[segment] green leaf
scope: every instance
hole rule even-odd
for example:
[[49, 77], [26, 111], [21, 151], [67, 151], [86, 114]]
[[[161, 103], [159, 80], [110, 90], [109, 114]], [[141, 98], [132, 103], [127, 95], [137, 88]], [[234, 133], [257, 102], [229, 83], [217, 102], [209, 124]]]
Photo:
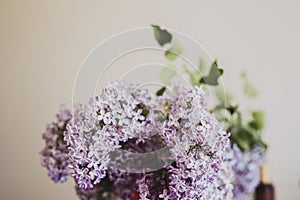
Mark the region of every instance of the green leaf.
[[158, 96], [162, 96], [165, 91], [166, 91], [166, 87], [163, 87], [157, 91], [156, 94]]
[[267, 147], [266, 143], [264, 143], [261, 136], [258, 132], [258, 131], [254, 129], [249, 126], [244, 126], [244, 129], [251, 133], [253, 136], [253, 140], [251, 144], [253, 146], [251, 147], [256, 146], [260, 146], [265, 149], [267, 149]]
[[177, 72], [176, 74], [176, 68], [174, 66], [170, 65], [167, 65], [161, 69], [160, 73], [160, 77], [162, 81], [165, 85], [169, 85], [170, 84], [172, 79], [176, 76]]
[[232, 115], [237, 112], [238, 108], [238, 106], [228, 105], [226, 108], [228, 112]]
[[244, 82], [243, 90], [245, 95], [252, 98], [256, 97], [258, 94], [257, 90], [255, 89], [249, 81], [245, 72], [243, 72], [242, 71], [241, 76]]
[[205, 84], [214, 86], [218, 85], [218, 81], [219, 77], [223, 74], [223, 69], [220, 69], [218, 66], [217, 62], [215, 61], [214, 61], [210, 69], [209, 75], [201, 78], [199, 82], [202, 84]]
[[233, 126], [235, 127], [228, 131], [232, 132], [231, 137], [230, 135], [231, 140], [235, 143], [244, 151], [248, 151], [252, 149], [252, 148], [256, 146], [260, 146], [266, 150], [267, 146], [263, 141], [260, 135], [257, 131], [250, 127], [246, 125], [247, 126], [239, 126], [235, 125]]
[[154, 33], [155, 39], [156, 39], [160, 46], [164, 46], [165, 44], [170, 43], [172, 39], [172, 35], [166, 30], [165, 29], [161, 29], [158, 25], [152, 25], [153, 29], [154, 29]]
[[237, 144], [240, 149], [244, 151], [247, 150], [251, 149], [250, 148], [250, 146], [248, 140], [242, 137], [240, 133], [240, 132], [234, 134], [233, 135], [232, 133], [230, 137], [233, 142]]
[[172, 47], [165, 52], [165, 55], [167, 59], [171, 61], [175, 60], [178, 56], [182, 54], [183, 50], [181, 46], [177, 43], [175, 41], [172, 45]]
[[247, 151], [248, 151], [254, 146], [255, 142], [255, 137], [252, 132], [251, 132], [246, 129], [242, 128], [238, 130], [237, 133], [231, 135], [233, 140], [242, 150]]
[[249, 126], [254, 129], [259, 131], [263, 129], [264, 127], [264, 118], [265, 120], [264, 112], [262, 111], [254, 111], [252, 114], [252, 121], [249, 122]]

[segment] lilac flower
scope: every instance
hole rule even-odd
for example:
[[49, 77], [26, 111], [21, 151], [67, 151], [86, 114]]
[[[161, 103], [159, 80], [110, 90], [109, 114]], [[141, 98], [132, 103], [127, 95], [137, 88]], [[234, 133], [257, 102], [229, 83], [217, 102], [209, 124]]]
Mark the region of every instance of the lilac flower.
[[[208, 111], [205, 101], [205, 94], [201, 87], [195, 87], [190, 85], [173, 87], [174, 93], [166, 93], [162, 96], [157, 97], [146, 89], [141, 89], [134, 85], [127, 85], [122, 82], [113, 82], [103, 89], [102, 94], [93, 98], [74, 112], [73, 117], [67, 125], [64, 138], [68, 146], [70, 166], [73, 170], [72, 175], [81, 191], [85, 189], [91, 192], [109, 178], [113, 186], [114, 195], [113, 199], [119, 199], [130, 198], [138, 190], [141, 199], [148, 200], [153, 200], [161, 198], [168, 199], [232, 199], [231, 165], [226, 164], [226, 151], [230, 147], [229, 136], [224, 130], [213, 114]], [[168, 150], [165, 155], [160, 154], [161, 160], [154, 160], [146, 155], [146, 161], [151, 165], [161, 165], [161, 169], [145, 172], [147, 166], [137, 173], [131, 173], [143, 165], [143, 157], [137, 160], [131, 153], [137, 153], [141, 154], [158, 150], [165, 146]], [[129, 153], [118, 154], [119, 150], [127, 151]]]
[[260, 166], [264, 160], [264, 153], [262, 148], [260, 147], [255, 147], [250, 151], [244, 151], [244, 152], [239, 149], [237, 145], [234, 144], [232, 148], [233, 152], [234, 159], [232, 169], [233, 167], [234, 175], [234, 189], [233, 191], [234, 195], [234, 199], [239, 200], [244, 200], [249, 199], [249, 198], [254, 192], [256, 187], [259, 183], [260, 179]]
[[93, 98], [86, 104], [81, 107], [81, 109], [74, 113], [74, 117], [67, 126], [67, 130], [65, 133], [65, 139], [69, 146], [69, 159], [70, 165], [74, 170], [73, 176], [80, 188], [91, 188], [100, 182], [106, 175], [110, 167], [111, 153], [121, 148], [121, 143], [137, 137], [138, 141], [143, 141], [151, 136], [155, 131], [156, 127], [152, 119], [154, 107], [153, 94], [148, 93], [146, 90], [136, 88], [134, 85], [126, 85], [121, 82], [113, 82], [103, 90], [102, 94]]
[[[162, 183], [161, 185], [158, 197], [173, 199], [232, 199], [231, 169], [231, 165], [225, 165], [226, 151], [230, 146], [229, 137], [217, 120], [214, 115], [209, 112], [205, 103], [205, 94], [201, 87], [187, 85], [174, 87], [174, 93], [171, 95], [167, 93], [159, 97], [160, 105], [165, 105], [165, 119], [161, 122], [162, 131], [158, 133], [164, 144], [170, 147], [170, 150], [174, 159], [174, 163], [166, 168], [168, 172], [167, 174], [168, 178], [164, 188]], [[146, 197], [150, 199], [158, 199], [150, 188], [154, 187], [148, 176], [144, 181], [148, 185], [141, 188], [140, 192], [140, 198]]]
[[65, 130], [66, 125], [71, 118], [71, 114], [69, 110], [62, 106], [59, 113], [57, 115], [57, 122], [48, 125], [46, 130], [43, 135], [43, 139], [45, 140], [46, 145], [44, 149], [40, 152], [41, 158], [41, 162], [42, 166], [48, 170], [48, 174], [51, 179], [56, 183], [61, 181], [61, 183], [66, 181], [69, 174], [68, 165], [68, 156], [67, 145], [63, 138], [63, 133]]
[[41, 153], [42, 165], [48, 169], [48, 174], [54, 182], [64, 182], [70, 174], [77, 184], [76, 189], [78, 195], [81, 200], [105, 199], [122, 200], [131, 198], [138, 192], [140, 199], [145, 200], [170, 199], [175, 200], [208, 199], [225, 200], [233, 199], [244, 200], [253, 192], [259, 180], [259, 166], [262, 161], [263, 151], [258, 147], [249, 152], [243, 152], [235, 145], [230, 146], [229, 135], [213, 114], [209, 112], [205, 100], [205, 93], [201, 87], [189, 85], [177, 86], [172, 87], [172, 92], [165, 92], [162, 96], [158, 96], [145, 89], [140, 88], [136, 85], [128, 85], [123, 82], [111, 82], [102, 92], [99, 96], [94, 97], [86, 104], [78, 105], [71, 116], [71, 112], [63, 108], [57, 116], [58, 121], [49, 125], [43, 136], [47, 146]]

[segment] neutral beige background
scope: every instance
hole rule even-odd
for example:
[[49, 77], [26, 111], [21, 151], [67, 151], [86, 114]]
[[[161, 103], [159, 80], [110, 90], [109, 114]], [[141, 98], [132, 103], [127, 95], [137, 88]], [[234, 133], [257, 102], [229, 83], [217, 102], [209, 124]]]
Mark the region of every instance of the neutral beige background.
[[94, 46], [109, 36], [128, 29], [156, 23], [188, 34], [204, 45], [213, 58], [218, 58], [226, 73], [224, 78], [226, 85], [237, 91], [240, 85], [239, 72], [245, 69], [254, 83], [260, 90], [260, 97], [255, 101], [254, 106], [267, 110], [267, 125], [264, 135], [270, 146], [269, 157], [272, 168], [273, 180], [276, 186], [277, 199], [292, 200], [300, 199], [300, 142], [299, 123], [300, 97], [299, 93], [300, 15], [300, 4], [298, 0], [248, 1], [190, 1], [158, 0], [94, 1], [72, 0], [68, 1], [0, 0], [0, 66], [1, 100], [0, 109], [1, 113], [0, 140], [0, 200], [47, 199], [76, 199], [71, 181], [64, 185], [55, 185], [47, 178], [45, 170], [40, 167], [38, 153], [44, 145], [41, 136], [46, 124], [53, 119], [60, 103], [65, 102], [71, 105], [72, 86], [77, 70], [83, 60]]

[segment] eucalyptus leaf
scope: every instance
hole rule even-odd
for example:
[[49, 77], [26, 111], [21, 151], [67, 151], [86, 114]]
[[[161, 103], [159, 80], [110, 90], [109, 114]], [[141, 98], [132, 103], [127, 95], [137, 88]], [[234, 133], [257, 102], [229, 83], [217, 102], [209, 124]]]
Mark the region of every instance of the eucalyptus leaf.
[[210, 70], [209, 75], [201, 78], [199, 82], [202, 84], [205, 84], [215, 86], [219, 84], [218, 81], [219, 77], [223, 74], [224, 71], [218, 67], [218, 65], [216, 61], [215, 60], [211, 66]]
[[160, 46], [164, 46], [166, 44], [171, 42], [172, 40], [172, 36], [167, 30], [163, 29], [162, 29], [157, 25], [152, 25], [152, 26], [154, 30], [154, 34], [155, 38], [159, 44]]

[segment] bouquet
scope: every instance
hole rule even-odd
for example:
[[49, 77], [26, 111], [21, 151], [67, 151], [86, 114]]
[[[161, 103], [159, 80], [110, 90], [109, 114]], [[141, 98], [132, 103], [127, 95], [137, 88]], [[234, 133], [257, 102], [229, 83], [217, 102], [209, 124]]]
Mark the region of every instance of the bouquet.
[[[223, 94], [216, 92], [220, 103], [211, 109], [207, 106], [205, 87], [210, 86], [217, 87], [219, 77], [223, 74], [223, 70], [219, 68], [216, 61], [210, 67], [208, 76], [201, 76], [196, 72], [183, 68], [190, 79], [190, 83], [182, 84], [170, 83], [173, 77], [167, 73], [169, 83], [156, 92], [144, 88], [140, 86], [120, 81], [111, 81], [98, 96], [92, 97], [89, 102], [77, 105], [72, 112], [63, 106], [57, 116], [57, 121], [49, 125], [43, 135], [46, 145], [41, 152], [42, 165], [48, 170], [49, 177], [56, 183], [63, 183], [71, 176], [75, 181], [75, 186], [78, 197], [83, 200], [110, 199], [140, 199], [144, 200], [167, 199], [221, 199], [247, 199], [253, 192], [259, 181], [259, 166], [263, 160], [266, 147], [259, 134], [263, 127], [263, 112], [253, 112], [251, 120], [245, 123], [242, 119], [242, 114], [238, 107], [225, 99]], [[167, 59], [172, 62], [184, 51], [173, 44], [175, 40], [169, 32], [157, 26], [153, 26], [155, 37], [159, 45], [163, 46], [169, 42], [172, 46], [165, 54]]]

